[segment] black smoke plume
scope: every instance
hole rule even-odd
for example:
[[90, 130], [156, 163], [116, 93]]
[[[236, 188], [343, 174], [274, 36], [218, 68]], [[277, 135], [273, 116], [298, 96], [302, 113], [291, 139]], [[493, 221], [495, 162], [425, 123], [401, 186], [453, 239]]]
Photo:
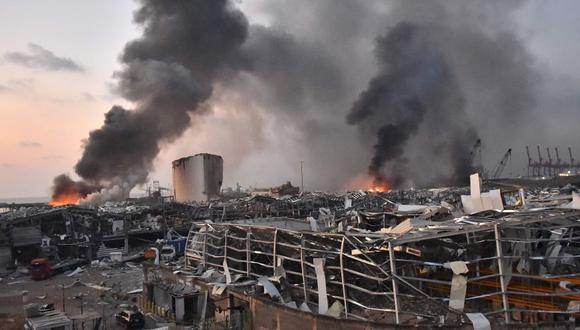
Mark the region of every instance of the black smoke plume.
[[[375, 52], [380, 66], [380, 73], [371, 80], [368, 87], [354, 104], [346, 120], [351, 124], [360, 124], [377, 131], [377, 141], [374, 147], [374, 154], [368, 172], [378, 181], [386, 181], [393, 186], [400, 186], [407, 174], [399, 162], [406, 162], [404, 158], [406, 142], [424, 125], [435, 125], [449, 133], [451, 138], [440, 146], [442, 152], [449, 150], [455, 154], [470, 153], [464, 146], [471, 145], [468, 140], [457, 143], [471, 127], [463, 119], [465, 115], [464, 101], [453, 71], [443, 55], [429, 39], [429, 31], [423, 27], [408, 23], [398, 23], [386, 36], [378, 38]], [[448, 182], [457, 178], [466, 177], [471, 168], [461, 158], [451, 157], [452, 176], [444, 179]], [[439, 120], [435, 123], [423, 123], [427, 112]], [[397, 165], [385, 171], [384, 165]]]
[[[123, 68], [116, 74], [118, 93], [135, 105], [131, 110], [116, 106], [107, 113], [103, 127], [90, 133], [84, 152], [75, 169], [83, 181], [93, 186], [104, 186], [99, 195], [104, 198], [122, 198], [137, 184], [145, 182], [160, 148], [178, 138], [205, 109], [216, 109], [226, 114], [213, 124], [208, 120], [203, 127], [194, 127], [191, 138], [211, 136], [212, 147], [229, 159], [237, 159], [245, 170], [229, 169], [229, 177], [246, 184], [257, 174], [251, 164], [269, 162], [274, 165], [260, 171], [260, 180], [272, 183], [288, 178], [292, 164], [304, 159], [307, 187], [332, 190], [341, 189], [369, 163], [368, 170], [375, 179], [388, 181], [398, 187], [456, 183], [472, 170], [469, 150], [478, 137], [485, 141], [488, 151], [503, 154], [502, 148], [516, 135], [525, 140], [526, 125], [513, 126], [524, 118], [533, 121], [526, 111], [533, 107], [537, 75], [525, 43], [518, 38], [514, 14], [522, 1], [434, 0], [430, 1], [338, 0], [272, 0], [259, 3], [258, 8], [268, 23], [249, 26], [242, 13], [225, 0], [164, 1], [142, 0], [134, 18], [144, 34], [127, 45], [120, 58]], [[221, 141], [235, 140], [235, 147], [223, 148]], [[249, 155], [254, 162], [240, 162]], [[235, 2], [242, 8], [249, 2]], [[216, 132], [215, 127], [227, 128]]]
[[60, 196], [66, 195], [71, 196], [77, 196], [81, 198], [86, 198], [90, 194], [94, 193], [100, 189], [100, 187], [91, 185], [85, 182], [76, 182], [71, 179], [67, 175], [63, 174], [54, 178], [53, 183], [53, 188], [52, 199], [55, 200]]
[[[242, 47], [250, 65], [240, 81], [226, 86], [247, 97], [276, 128], [274, 138], [269, 137], [264, 144], [276, 145], [270, 155], [277, 157], [276, 151], [284, 148], [289, 162], [304, 158], [310, 176], [307, 183], [319, 189], [339, 189], [364, 167], [365, 159], [370, 159], [368, 170], [378, 180], [391, 180], [398, 187], [454, 184], [466, 179], [473, 168], [469, 155], [472, 144], [479, 138], [486, 142], [486, 153], [499, 152], [514, 138], [505, 132], [514, 131], [514, 122], [519, 123], [534, 105], [535, 70], [524, 41], [518, 38], [514, 15], [522, 1], [482, 1], [468, 0], [418, 1], [296, 0], [288, 11], [288, 1], [272, 0], [264, 3], [262, 8], [270, 17], [268, 26], [250, 27], [248, 40]], [[361, 139], [353, 139], [358, 129]], [[376, 66], [373, 62], [372, 48], [375, 52]], [[345, 125], [344, 117], [352, 125]]]
[[[163, 144], [171, 142], [177, 138], [190, 126], [191, 118], [212, 93], [212, 84], [220, 77], [225, 77], [239, 68], [239, 47], [246, 40], [247, 24], [245, 17], [226, 0], [168, 1], [142, 0], [140, 8], [135, 14], [135, 21], [144, 30], [141, 37], [127, 44], [120, 58], [124, 68], [115, 74], [118, 84], [117, 89], [121, 96], [135, 103], [135, 109], [129, 110], [117, 105], [105, 114], [104, 126], [91, 132], [84, 146], [84, 153], [74, 168], [76, 172], [87, 184], [103, 186], [101, 199], [125, 198], [135, 185], [145, 183], [154, 160]], [[71, 180], [58, 182], [70, 184]], [[56, 192], [62, 187], [55, 187]]]

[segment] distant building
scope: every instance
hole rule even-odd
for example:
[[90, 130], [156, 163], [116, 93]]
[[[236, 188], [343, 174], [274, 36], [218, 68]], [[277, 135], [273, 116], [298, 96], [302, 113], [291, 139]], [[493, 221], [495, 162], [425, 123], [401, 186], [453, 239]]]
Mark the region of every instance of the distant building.
[[298, 195], [301, 189], [292, 185], [290, 181], [287, 181], [286, 183], [276, 187], [270, 188], [253, 188], [249, 195], [254, 196], [267, 196], [274, 197], [291, 196]]
[[181, 158], [172, 162], [174, 194], [176, 202], [194, 202], [207, 201], [219, 197], [223, 178], [223, 158], [218, 155], [203, 153], [192, 156]]
[[287, 183], [280, 185], [282, 186], [275, 187], [271, 189], [273, 195], [278, 197], [290, 195], [291, 196], [298, 195], [300, 191], [300, 188], [298, 187], [293, 186], [290, 181], [285, 182]]

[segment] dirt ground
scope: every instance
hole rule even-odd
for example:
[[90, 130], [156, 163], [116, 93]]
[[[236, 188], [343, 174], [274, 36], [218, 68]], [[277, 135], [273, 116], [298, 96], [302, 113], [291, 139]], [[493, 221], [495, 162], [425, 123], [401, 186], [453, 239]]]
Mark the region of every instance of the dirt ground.
[[[29, 303], [47, 304], [54, 303], [56, 311], [64, 311], [68, 318], [81, 315], [81, 305], [83, 315], [94, 314], [104, 314], [104, 329], [123, 329], [115, 322], [114, 314], [127, 307], [137, 303], [138, 294], [128, 294], [129, 291], [142, 288], [143, 276], [141, 265], [127, 264], [106, 268], [84, 266], [82, 272], [73, 276], [59, 274], [46, 280], [38, 281], [33, 281], [28, 275], [16, 273], [2, 276], [0, 282], [0, 320], [2, 329], [8, 328], [21, 329], [20, 325], [23, 320], [23, 305]], [[90, 320], [86, 327], [90, 329]]]

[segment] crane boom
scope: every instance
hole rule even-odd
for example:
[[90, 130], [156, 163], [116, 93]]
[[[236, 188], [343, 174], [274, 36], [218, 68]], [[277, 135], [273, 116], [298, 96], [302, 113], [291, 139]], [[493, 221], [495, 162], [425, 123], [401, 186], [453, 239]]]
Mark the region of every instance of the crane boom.
[[503, 156], [502, 158], [495, 168], [494, 173], [493, 171], [492, 179], [497, 179], [502, 173], [505, 167], [511, 156], [512, 150], [510, 147]]
[[480, 152], [481, 144], [481, 139], [477, 139], [477, 140], [472, 148], [471, 152], [470, 153], [470, 157], [472, 161], [475, 159], [476, 155]]
[[[543, 167], [543, 159], [541, 155], [540, 148], [540, 147], [541, 146], [537, 145], [538, 161], [537, 174], [538, 176], [545, 175], [545, 167]], [[542, 173], [542, 166], [544, 171], [543, 175]]]
[[527, 175], [530, 176], [530, 168], [532, 171], [532, 175], [535, 174], [535, 166], [534, 168], [533, 160], [530, 154], [529, 148], [530, 147], [526, 146], [526, 153], [528, 158], [528, 162]]
[[554, 171], [553, 172], [553, 167], [551, 154], [549, 148], [550, 147], [546, 147], [548, 158], [547, 162], [546, 163], [546, 167], [549, 176], [552, 176]]
[[530, 147], [526, 146], [526, 151], [528, 159], [528, 164], [529, 166], [532, 165], [533, 162], [532, 158], [530, 154], [529, 148]]

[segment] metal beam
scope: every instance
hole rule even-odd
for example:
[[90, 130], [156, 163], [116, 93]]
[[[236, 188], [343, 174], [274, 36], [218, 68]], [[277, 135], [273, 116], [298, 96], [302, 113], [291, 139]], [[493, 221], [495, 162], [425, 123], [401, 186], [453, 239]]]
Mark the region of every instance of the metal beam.
[[506, 279], [504, 273], [504, 265], [503, 254], [500, 237], [501, 236], [497, 223], [494, 226], [494, 233], [496, 245], [498, 270], [499, 275], [500, 279], [500, 283], [502, 299], [502, 303], [504, 312], [504, 316], [506, 324], [510, 324], [510, 316], [508, 311], [509, 309], [509, 303], [507, 293], [507, 286]]
[[345, 318], [348, 318], [348, 304], [347, 299], [345, 282], [344, 267], [344, 251], [345, 237], [343, 237], [341, 242], [340, 257], [340, 266], [341, 278], [342, 288], [344, 307], [345, 314]]
[[389, 257], [390, 267], [392, 282], [393, 298], [395, 310], [395, 319], [397, 324], [400, 324], [399, 310], [398, 291], [398, 284], [396, 281], [396, 268], [395, 257], [393, 247], [391, 242], [390, 241], [388, 245], [389, 249]]
[[301, 271], [303, 283], [304, 295], [304, 303], [308, 304], [308, 300], [307, 284], [307, 280], [305, 274], [305, 261], [304, 263], [305, 258], [304, 253], [304, 241], [303, 234], [300, 239], [300, 257]]

